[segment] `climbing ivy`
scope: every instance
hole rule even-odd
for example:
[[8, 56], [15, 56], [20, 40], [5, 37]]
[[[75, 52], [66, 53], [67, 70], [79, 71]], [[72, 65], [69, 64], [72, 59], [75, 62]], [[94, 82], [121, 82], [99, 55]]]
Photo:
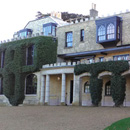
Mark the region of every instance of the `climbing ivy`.
[[[57, 41], [55, 41], [51, 38], [53, 37], [37, 36], [39, 37], [30, 38], [16, 41], [8, 42], [10, 43], [5, 43], [0, 45], [0, 53], [4, 51], [5, 51], [5, 57], [4, 68], [0, 68], [0, 74], [3, 78], [3, 91], [4, 95], [8, 98], [10, 103], [15, 106], [16, 106], [23, 103], [24, 98], [25, 78], [28, 74], [38, 71], [42, 68], [42, 65], [56, 62], [57, 48]], [[33, 65], [26, 65], [26, 48], [32, 45], [33, 45], [34, 45], [34, 56]]]
[[76, 65], [74, 69], [75, 75], [79, 75], [83, 73], [88, 72], [91, 74], [90, 79], [90, 91], [92, 100], [92, 104], [98, 106], [102, 98], [102, 80], [100, 79], [98, 79], [98, 74], [104, 71], [107, 71], [112, 72], [111, 81], [111, 87], [112, 97], [116, 107], [122, 105], [125, 97], [125, 88], [126, 80], [125, 78], [121, 76], [121, 73], [129, 69], [129, 66], [128, 61], [109, 61], [107, 62], [103, 62], [88, 64], [84, 64]]

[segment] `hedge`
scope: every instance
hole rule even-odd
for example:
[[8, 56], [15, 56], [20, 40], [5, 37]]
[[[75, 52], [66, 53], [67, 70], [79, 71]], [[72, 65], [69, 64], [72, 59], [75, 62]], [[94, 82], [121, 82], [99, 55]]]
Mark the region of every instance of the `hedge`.
[[126, 80], [125, 78], [121, 76], [121, 73], [129, 69], [129, 66], [128, 61], [109, 61], [107, 62], [101, 62], [89, 64], [84, 64], [76, 65], [74, 69], [74, 71], [75, 75], [79, 75], [83, 73], [88, 72], [91, 74], [90, 81], [90, 91], [92, 100], [92, 104], [98, 106], [102, 98], [102, 80], [100, 79], [98, 79], [98, 74], [104, 71], [107, 71], [112, 72], [111, 81], [111, 87], [112, 97], [116, 107], [122, 105], [125, 97], [125, 88]]
[[[51, 38], [53, 37], [37, 36], [39, 37], [30, 38], [16, 41], [8, 42], [10, 43], [5, 43], [0, 45], [0, 53], [4, 51], [5, 51], [5, 57], [4, 68], [0, 68], [0, 74], [3, 78], [3, 94], [8, 98], [10, 103], [15, 106], [22, 104], [25, 97], [24, 94], [25, 83], [25, 79], [27, 75], [40, 70], [42, 67], [42, 65], [47, 64], [54, 63], [56, 62], [57, 48], [57, 41], [55, 41]], [[27, 48], [32, 45], [34, 45], [34, 56], [33, 65], [26, 65], [26, 48]]]

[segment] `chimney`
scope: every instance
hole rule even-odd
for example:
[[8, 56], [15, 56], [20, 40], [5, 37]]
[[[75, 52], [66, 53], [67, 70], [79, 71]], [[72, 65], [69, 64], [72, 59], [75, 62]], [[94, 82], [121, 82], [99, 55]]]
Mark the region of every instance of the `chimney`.
[[92, 3], [92, 9], [90, 11], [90, 17], [94, 17], [94, 19], [97, 15], [98, 17], [98, 11], [96, 9], [96, 4]]

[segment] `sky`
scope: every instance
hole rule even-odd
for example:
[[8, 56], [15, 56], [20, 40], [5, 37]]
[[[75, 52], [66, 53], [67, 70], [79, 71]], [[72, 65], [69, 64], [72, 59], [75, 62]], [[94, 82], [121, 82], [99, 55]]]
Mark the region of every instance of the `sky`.
[[0, 23], [0, 41], [1, 41], [13, 38], [13, 37], [14, 32], [16, 32], [24, 28], [29, 21], [36, 19], [37, 12], [39, 11], [45, 14], [45, 13], [49, 13], [53, 11], [62, 12], [76, 13], [79, 14], [89, 15], [89, 11], [92, 7], [92, 3], [96, 4], [96, 9], [99, 13], [99, 15], [100, 17], [114, 14], [115, 13], [119, 14], [121, 12], [119, 11], [125, 12], [127, 9], [130, 10], [130, 1], [128, 0], [122, 0], [124, 1], [116, 0], [1, 0], [0, 5], [0, 18], [1, 16]]

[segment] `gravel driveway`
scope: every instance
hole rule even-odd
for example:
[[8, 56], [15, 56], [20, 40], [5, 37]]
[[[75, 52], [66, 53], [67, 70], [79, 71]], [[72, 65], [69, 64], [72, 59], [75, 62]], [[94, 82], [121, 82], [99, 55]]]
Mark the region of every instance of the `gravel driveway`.
[[22, 106], [20, 107], [0, 107], [0, 130], [102, 130], [109, 125], [114, 122], [123, 118], [125, 118], [130, 117], [130, 108], [125, 107], [120, 108], [110, 107], [84, 107], [64, 106]]

